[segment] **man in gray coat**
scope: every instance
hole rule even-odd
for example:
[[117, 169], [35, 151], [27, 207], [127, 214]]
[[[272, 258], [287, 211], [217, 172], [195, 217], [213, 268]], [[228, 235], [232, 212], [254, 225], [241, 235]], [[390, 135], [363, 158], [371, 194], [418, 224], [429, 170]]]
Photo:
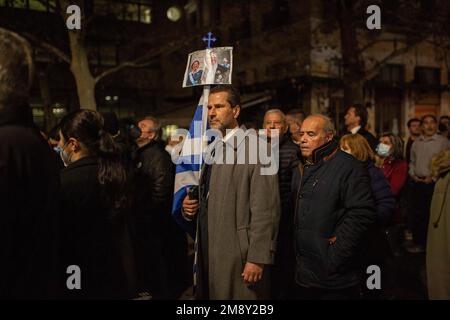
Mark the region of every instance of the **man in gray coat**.
[[269, 295], [269, 265], [273, 264], [280, 211], [280, 204], [277, 173], [265, 175], [262, 165], [258, 161], [253, 164], [250, 158], [256, 154], [248, 152], [255, 149], [256, 136], [251, 137], [240, 130], [237, 121], [240, 111], [239, 95], [232, 86], [218, 86], [211, 90], [208, 105], [208, 117], [210, 126], [220, 131], [224, 137], [218, 144], [224, 146], [226, 153], [232, 150], [235, 156], [243, 153], [247, 155], [244, 162], [222, 163], [217, 151], [213, 164], [204, 166], [200, 183], [200, 201], [185, 197], [183, 204], [183, 213], [185, 218], [197, 221], [197, 244], [198, 248], [197, 263], [197, 299], [267, 299]]

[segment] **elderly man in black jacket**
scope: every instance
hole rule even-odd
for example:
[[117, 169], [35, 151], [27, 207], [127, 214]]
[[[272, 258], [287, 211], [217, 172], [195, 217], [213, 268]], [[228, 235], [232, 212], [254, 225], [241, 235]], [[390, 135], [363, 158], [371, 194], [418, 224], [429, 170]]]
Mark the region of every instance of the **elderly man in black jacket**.
[[28, 103], [33, 76], [33, 65], [31, 48], [25, 40], [16, 34], [0, 28], [0, 206], [0, 299], [37, 299], [54, 298], [56, 293], [57, 241], [57, 207], [59, 187], [59, 176], [55, 154], [33, 124], [31, 110]]
[[321, 115], [312, 115], [305, 119], [301, 128], [301, 151], [305, 161], [293, 174], [293, 191], [295, 207], [295, 228], [296, 280], [299, 298], [318, 299], [335, 299], [358, 298], [361, 273], [359, 259], [359, 252], [364, 234], [376, 218], [370, 185], [370, 179], [367, 171], [361, 163], [351, 156], [340, 150], [334, 138], [334, 128], [329, 118]]
[[169, 154], [165, 151], [164, 146], [160, 139], [161, 133], [159, 122], [155, 117], [147, 116], [137, 124], [141, 131], [141, 135], [136, 142], [138, 146], [134, 160], [135, 170], [135, 207], [133, 211], [134, 229], [137, 263], [140, 289], [148, 291], [156, 299], [177, 298], [188, 285], [187, 281], [191, 279], [187, 256], [187, 239], [185, 234], [178, 226], [172, 218], [171, 211], [174, 184], [175, 167]]
[[[277, 299], [285, 299], [289, 297], [292, 291], [292, 285], [294, 281], [294, 269], [293, 265], [295, 260], [293, 245], [293, 208], [290, 196], [290, 192], [293, 170], [300, 162], [301, 156], [299, 146], [295, 144], [291, 138], [287, 133], [288, 129], [285, 115], [280, 109], [270, 109], [265, 113], [264, 120], [264, 128], [266, 132], [268, 140], [271, 144], [273, 149], [278, 155], [279, 164], [278, 177], [281, 205], [281, 213], [277, 243], [277, 247], [275, 259], [275, 263], [272, 270], [271, 289], [272, 298]], [[273, 135], [278, 136], [278, 139], [271, 139]]]

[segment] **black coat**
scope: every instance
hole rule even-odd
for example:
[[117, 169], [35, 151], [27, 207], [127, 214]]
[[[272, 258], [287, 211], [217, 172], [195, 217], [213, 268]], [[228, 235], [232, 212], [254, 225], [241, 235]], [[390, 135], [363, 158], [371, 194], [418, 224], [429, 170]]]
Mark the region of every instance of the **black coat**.
[[154, 298], [176, 298], [189, 284], [192, 278], [192, 273], [188, 266], [187, 247], [187, 238], [185, 233], [176, 223], [171, 214], [174, 184], [175, 167], [168, 152], [164, 148], [163, 144], [158, 141], [152, 141], [136, 151], [134, 164], [135, 170], [134, 175], [135, 183], [135, 204], [133, 212], [133, 235], [136, 248], [139, 275], [139, 289], [150, 291]]
[[368, 131], [365, 129], [361, 127], [358, 131], [357, 133], [363, 136], [368, 142], [374, 152], [378, 144], [378, 140]]
[[370, 176], [371, 182], [371, 187], [376, 209], [377, 215], [377, 222], [382, 225], [386, 224], [392, 217], [394, 213], [396, 201], [394, 196], [391, 190], [389, 183], [383, 173], [380, 169], [374, 166], [373, 162], [367, 162], [367, 168]]
[[56, 275], [57, 259], [57, 210], [59, 187], [59, 173], [57, 167], [55, 154], [37, 130], [33, 126], [31, 120], [31, 109], [27, 107], [0, 111], [0, 261], [0, 299], [31, 298], [37, 298], [42, 299], [56, 296], [57, 279]]
[[[123, 213], [114, 212], [104, 199], [103, 192], [97, 177], [99, 166], [98, 159], [94, 157], [85, 157], [71, 164], [61, 172], [61, 224], [60, 271], [63, 275], [69, 265], [78, 265], [81, 270], [81, 290], [69, 290], [63, 286], [63, 294], [64, 298], [87, 299], [109, 299], [128, 298], [134, 295], [129, 286], [133, 276], [133, 270], [128, 268], [132, 264], [131, 245], [127, 230], [126, 217]], [[65, 286], [65, 281], [60, 282]]]
[[289, 291], [288, 286], [292, 284], [294, 276], [294, 269], [295, 260], [293, 244], [293, 226], [294, 212], [291, 199], [291, 186], [293, 170], [300, 164], [301, 158], [300, 147], [294, 143], [289, 135], [284, 135], [279, 144], [279, 162], [278, 179], [281, 203], [281, 212], [277, 242], [277, 248], [275, 258], [275, 263], [272, 269], [272, 297], [278, 299], [283, 299], [289, 297]]
[[292, 174], [294, 170], [300, 163], [302, 158], [299, 146], [294, 143], [289, 135], [284, 135], [280, 142], [279, 147], [279, 169], [278, 173], [279, 183], [280, 196], [282, 207], [283, 208], [289, 207], [291, 203], [290, 194], [292, 178]]
[[360, 260], [358, 254], [363, 236], [367, 229], [375, 220], [376, 216], [370, 184], [370, 179], [365, 165], [339, 149], [337, 141], [333, 141], [315, 150], [313, 157], [313, 164], [301, 166], [294, 172], [293, 181], [293, 189], [295, 205], [295, 249], [297, 262], [296, 273], [296, 283], [305, 286], [332, 289], [337, 289], [351, 287], [358, 284], [360, 280]]

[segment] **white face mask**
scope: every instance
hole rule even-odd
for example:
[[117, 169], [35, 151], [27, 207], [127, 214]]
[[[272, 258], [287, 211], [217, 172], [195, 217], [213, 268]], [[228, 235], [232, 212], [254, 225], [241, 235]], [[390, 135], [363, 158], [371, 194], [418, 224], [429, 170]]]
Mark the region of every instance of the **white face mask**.
[[391, 147], [388, 145], [381, 143], [379, 143], [376, 149], [377, 154], [382, 157], [388, 157], [390, 155], [390, 151]]
[[70, 163], [71, 158], [72, 156], [67, 153], [64, 149], [64, 148], [67, 144], [63, 146], [63, 147], [59, 149], [59, 154], [63, 162], [65, 167], [67, 167]]

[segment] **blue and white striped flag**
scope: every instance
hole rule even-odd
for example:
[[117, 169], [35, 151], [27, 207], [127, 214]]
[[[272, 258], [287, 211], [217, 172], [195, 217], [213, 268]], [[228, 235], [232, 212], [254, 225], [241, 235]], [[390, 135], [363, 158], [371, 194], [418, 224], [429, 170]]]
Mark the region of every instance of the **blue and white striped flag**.
[[205, 85], [202, 97], [201, 97], [190, 126], [189, 130], [189, 134], [185, 137], [180, 155], [177, 161], [175, 178], [173, 203], [172, 210], [172, 214], [179, 225], [195, 239], [195, 232], [196, 224], [185, 220], [182, 215], [181, 210], [183, 201], [187, 194], [187, 188], [194, 186], [199, 184], [201, 169], [203, 162], [203, 154], [204, 148], [203, 144], [205, 133], [208, 128], [207, 119], [207, 106], [210, 87]]

